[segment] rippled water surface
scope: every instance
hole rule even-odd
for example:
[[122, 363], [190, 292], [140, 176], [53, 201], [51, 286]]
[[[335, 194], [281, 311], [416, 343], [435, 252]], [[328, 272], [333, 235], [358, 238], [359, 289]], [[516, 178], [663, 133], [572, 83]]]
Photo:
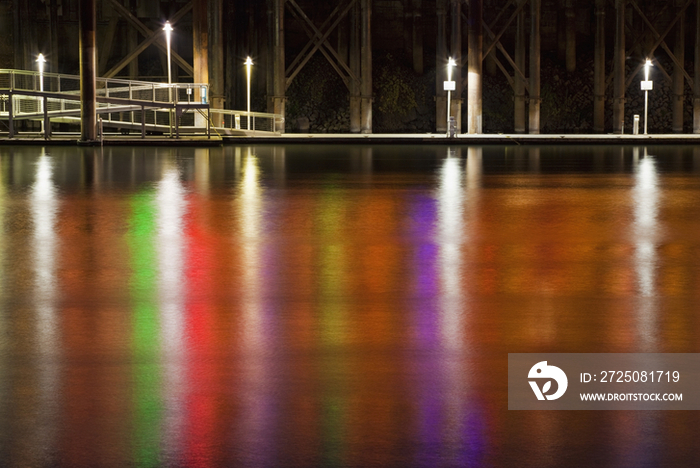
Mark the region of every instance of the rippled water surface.
[[185, 466], [359, 466], [518, 466], [687, 466], [699, 464], [699, 413], [680, 411], [507, 411], [507, 354], [515, 352], [700, 352], [700, 150], [686, 147], [541, 147], [301, 146], [213, 148], [146, 148], [0, 147], [0, 464], [4, 466]]

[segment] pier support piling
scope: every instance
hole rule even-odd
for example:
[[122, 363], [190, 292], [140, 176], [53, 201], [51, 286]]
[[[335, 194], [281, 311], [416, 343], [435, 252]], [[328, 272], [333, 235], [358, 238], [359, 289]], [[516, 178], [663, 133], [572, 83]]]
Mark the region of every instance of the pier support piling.
[[605, 0], [596, 0], [595, 10], [596, 20], [595, 46], [594, 59], [594, 92], [593, 115], [593, 131], [596, 133], [604, 133], [605, 86]]
[[96, 57], [96, 0], [80, 0], [79, 7], [79, 24], [80, 34], [79, 38], [80, 58], [81, 134], [81, 143], [91, 143], [96, 141]]
[[414, 70], [417, 74], [422, 75], [424, 71], [423, 56], [423, 34], [422, 11], [422, 0], [412, 0], [413, 10], [411, 27], [412, 51], [413, 66]]
[[576, 24], [575, 17], [574, 0], [566, 0], [565, 4], [566, 44], [566, 70], [570, 73], [574, 72], [576, 68]]
[[[223, 51], [225, 46], [223, 35], [223, 0], [209, 0], [209, 24], [210, 42], [211, 46], [209, 50], [210, 83], [210, 98], [211, 108], [216, 109], [224, 109], [225, 95], [224, 74], [225, 68]], [[220, 122], [214, 122], [215, 125]]]
[[693, 134], [700, 134], [700, 0], [696, 0], [696, 38], [694, 56], [694, 73], [693, 96], [694, 97], [693, 104]]
[[[272, 24], [272, 64], [273, 94], [269, 101], [270, 112], [281, 115], [283, 120], [285, 116], [285, 104], [286, 84], [284, 26], [284, 16], [285, 0], [272, 0], [273, 7]], [[285, 125], [283, 121], [279, 127], [279, 131], [284, 133]]]
[[[350, 13], [350, 43], [349, 62], [350, 68], [355, 77], [361, 77], [360, 46], [360, 6], [356, 4], [352, 9]], [[351, 79], [349, 84], [350, 100], [350, 132], [355, 134], [360, 133], [362, 128], [361, 119], [361, 81], [356, 79]]]
[[677, 60], [674, 63], [673, 82], [672, 131], [675, 133], [683, 133], [684, 89], [685, 83], [684, 72], [685, 26], [685, 17], [684, 10], [681, 9], [682, 5], [676, 2], [679, 18], [675, 27], [676, 31], [674, 54]]
[[530, 76], [529, 99], [529, 134], [540, 134], [540, 104], [541, 100], [540, 95], [540, 34], [541, 0], [530, 0], [531, 8], [531, 19], [530, 58]]
[[483, 63], [483, 27], [482, 23], [483, 15], [483, 0], [472, 0], [469, 5], [468, 28], [468, 58], [467, 75], [468, 134], [479, 134], [483, 133], [482, 110], [482, 85]]
[[616, 0], [616, 25], [615, 40], [614, 63], [614, 81], [613, 114], [613, 132], [618, 134], [623, 133], [625, 100], [625, 59], [626, 55], [625, 46], [625, 10], [626, 0]]
[[447, 129], [446, 112], [446, 107], [447, 103], [446, 94], [444, 90], [443, 83], [447, 78], [446, 68], [448, 61], [446, 41], [446, 0], [437, 0], [437, 7], [436, 52], [436, 93], [435, 97], [436, 103], [436, 133], [446, 133]]
[[361, 77], [362, 81], [361, 124], [361, 133], [372, 133], [372, 54], [371, 31], [371, 0], [361, 0]]
[[[526, 133], [525, 107], [526, 99], [526, 84], [524, 80], [517, 71], [514, 75], [514, 127], [515, 133]], [[524, 72], [526, 64], [526, 35], [525, 10], [521, 8], [517, 15], [516, 20], [515, 42], [514, 61], [518, 69]], [[518, 6], [522, 5], [525, 0], [518, 0]]]
[[[456, 65], [452, 73], [452, 78], [455, 83], [455, 91], [453, 92], [450, 107], [450, 116], [454, 117], [455, 121], [455, 129], [458, 134], [462, 132], [462, 122], [461, 118], [462, 102], [462, 94], [464, 87], [462, 76], [462, 56], [461, 52], [462, 46], [462, 32], [461, 25], [462, 19], [461, 4], [461, 0], [450, 0], [450, 16], [451, 21], [450, 36], [450, 55], [455, 61]], [[472, 4], [480, 2], [482, 0], [472, 0]]]

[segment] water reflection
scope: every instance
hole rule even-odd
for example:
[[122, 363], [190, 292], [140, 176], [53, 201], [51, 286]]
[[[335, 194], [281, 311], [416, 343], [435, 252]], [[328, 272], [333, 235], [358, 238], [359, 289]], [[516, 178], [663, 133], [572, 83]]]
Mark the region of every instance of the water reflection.
[[463, 458], [465, 453], [464, 420], [469, 400], [465, 397], [470, 389], [467, 367], [469, 357], [465, 352], [465, 320], [467, 312], [463, 288], [463, 275], [462, 246], [468, 233], [463, 219], [464, 213], [464, 194], [461, 149], [445, 158], [440, 174], [440, 180], [438, 188], [438, 225], [439, 265], [441, 289], [440, 298], [440, 325], [443, 348], [449, 357], [439, 363], [442, 374], [444, 407], [443, 436], [444, 451], [441, 459], [451, 465], [462, 465], [467, 461]]
[[184, 220], [187, 210], [186, 191], [180, 180], [180, 173], [173, 161], [165, 164], [163, 177], [157, 184], [155, 201], [157, 206], [156, 233], [156, 241], [158, 261], [158, 298], [162, 356], [161, 378], [162, 404], [162, 433], [160, 439], [163, 457], [167, 460], [180, 460], [183, 445], [181, 435], [184, 428], [186, 409], [183, 404], [186, 385], [184, 370], [185, 362], [185, 324], [184, 315], [186, 291], [181, 287], [185, 280], [184, 269], [186, 253], [186, 246], [184, 234]]
[[274, 352], [274, 330], [270, 325], [272, 311], [266, 300], [266, 288], [271, 285], [267, 282], [266, 269], [269, 260], [265, 258], [263, 216], [266, 211], [258, 158], [253, 153], [252, 148], [246, 148], [242, 163], [241, 178], [236, 195], [235, 209], [238, 214], [240, 235], [237, 240], [241, 247], [242, 279], [240, 288], [242, 297], [241, 346], [244, 357], [239, 377], [240, 396], [242, 405], [237, 435], [242, 455], [241, 462], [246, 466], [273, 466], [272, 453], [266, 449], [266, 442], [273, 434], [274, 413], [271, 407], [273, 403], [271, 382], [275, 364], [271, 357]]
[[106, 148], [102, 151], [49, 148], [46, 152], [0, 149], [0, 266], [2, 313], [0, 461], [8, 465], [221, 466], [497, 466], [588, 465], [601, 459], [621, 464], [692, 464], [698, 460], [692, 444], [698, 434], [696, 416], [669, 414], [638, 415], [507, 412], [504, 366], [508, 352], [697, 351], [695, 321], [699, 216], [696, 149], [591, 148], [416, 147], [343, 147]]
[[648, 353], [655, 349], [657, 333], [656, 302], [656, 277], [657, 263], [656, 244], [659, 236], [658, 217], [659, 192], [657, 171], [654, 157], [648, 155], [645, 147], [643, 158], [636, 164], [635, 183], [633, 194], [634, 204], [634, 229], [633, 233], [635, 241], [635, 270], [640, 298], [638, 306], [639, 330], [640, 338]]
[[59, 204], [56, 188], [52, 180], [54, 168], [52, 158], [46, 154], [46, 150], [42, 148], [36, 166], [36, 173], [29, 197], [33, 224], [32, 247], [33, 257], [34, 283], [32, 296], [36, 317], [35, 351], [38, 355], [37, 365], [38, 379], [38, 400], [35, 410], [39, 421], [33, 451], [37, 461], [48, 461], [57, 443], [59, 402], [57, 396], [60, 386], [60, 338], [59, 334], [60, 322], [56, 307], [58, 288], [56, 273], [58, 241], [56, 225]]

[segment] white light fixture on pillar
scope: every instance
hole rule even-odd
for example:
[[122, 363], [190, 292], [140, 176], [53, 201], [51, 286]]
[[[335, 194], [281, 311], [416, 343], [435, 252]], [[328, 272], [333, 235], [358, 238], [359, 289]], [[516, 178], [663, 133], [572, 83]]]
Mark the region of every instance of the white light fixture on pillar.
[[452, 70], [456, 63], [454, 59], [451, 56], [448, 61], [448, 80], [444, 82], [444, 89], [447, 90], [447, 123], [446, 121], [447, 132], [448, 136], [450, 133], [450, 128], [451, 106], [451, 91], [456, 90], [456, 83], [452, 79]]
[[166, 35], [167, 55], [168, 82], [170, 84], [172, 83], [171, 74], [171, 34], [173, 29], [169, 21], [164, 24], [163, 29]]
[[245, 62], [246, 67], [247, 85], [247, 111], [248, 115], [247, 120], [247, 130], [250, 130], [250, 110], [251, 112], [250, 106], [251, 84], [251, 68], [253, 64], [251, 57], [248, 56]]
[[644, 116], [644, 134], [647, 134], [648, 108], [648, 92], [653, 89], [653, 82], [649, 78], [649, 70], [652, 65], [651, 59], [647, 59], [645, 63], [645, 80], [641, 82], [641, 88], [645, 93]]
[[45, 57], [40, 53], [37, 58], [36, 61], [38, 64], [39, 73], [40, 79], [40, 91], [43, 91], [43, 79], [44, 65], [46, 61]]
[[[39, 75], [39, 91], [42, 92], [44, 91], [43, 75], [44, 69], [44, 64], [46, 63], [46, 59], [44, 57], [40, 52], [36, 61], [38, 65]], [[40, 112], [44, 112], [43, 105], [43, 95], [40, 98]], [[41, 124], [41, 129], [43, 135], [45, 131], [44, 124], [44, 120], [42, 117]]]
[[[171, 69], [171, 34], [173, 29], [169, 21], [167, 21], [162, 29], [165, 31], [166, 38], [167, 60], [168, 85], [169, 103], [173, 101], [172, 89], [171, 84], [172, 84]], [[172, 108], [169, 113], [169, 117], [170, 137], [172, 137], [172, 121], [173, 123]]]

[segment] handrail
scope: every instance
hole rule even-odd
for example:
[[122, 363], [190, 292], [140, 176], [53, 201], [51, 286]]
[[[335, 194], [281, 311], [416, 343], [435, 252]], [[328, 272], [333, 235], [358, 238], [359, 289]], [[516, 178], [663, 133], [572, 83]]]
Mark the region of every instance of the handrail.
[[[201, 131], [201, 121], [192, 117], [191, 110], [207, 109], [211, 126], [218, 129], [256, 133], [260, 131], [278, 133], [285, 123], [281, 114], [210, 108], [204, 97], [209, 95], [209, 85], [198, 83], [169, 83], [97, 77], [97, 97], [109, 98], [107, 102], [97, 102], [98, 112], [105, 114], [104, 124], [126, 128], [140, 125], [142, 132], [145, 126], [173, 127], [173, 116], [177, 115], [175, 123], [182, 131]], [[77, 110], [75, 100], [80, 90], [80, 76], [54, 73], [40, 73], [36, 71], [8, 69], [0, 69], [0, 94], [9, 94], [14, 104], [10, 103], [11, 115], [4, 111], [0, 113], [0, 120], [9, 119], [11, 125], [13, 119], [36, 119], [44, 116], [45, 121], [75, 114]], [[46, 102], [45, 108], [38, 102]], [[173, 109], [179, 110], [173, 115]]]
[[[210, 84], [204, 83], [170, 83], [135, 80], [131, 80], [120, 78], [114, 78], [96, 77], [96, 82], [107, 83], [114, 83], [127, 85], [134, 84], [149, 87], [155, 84], [162, 88], [169, 88], [167, 87], [182, 89], [193, 88], [191, 89], [204, 87], [208, 89]], [[41, 72], [30, 70], [8, 69], [0, 68], [0, 74], [21, 75], [34, 77], [43, 76], [46, 80], [47, 78], [64, 79], [72, 79], [80, 81], [80, 75], [63, 74], [47, 72]], [[10, 86], [15, 87], [14, 79]]]

